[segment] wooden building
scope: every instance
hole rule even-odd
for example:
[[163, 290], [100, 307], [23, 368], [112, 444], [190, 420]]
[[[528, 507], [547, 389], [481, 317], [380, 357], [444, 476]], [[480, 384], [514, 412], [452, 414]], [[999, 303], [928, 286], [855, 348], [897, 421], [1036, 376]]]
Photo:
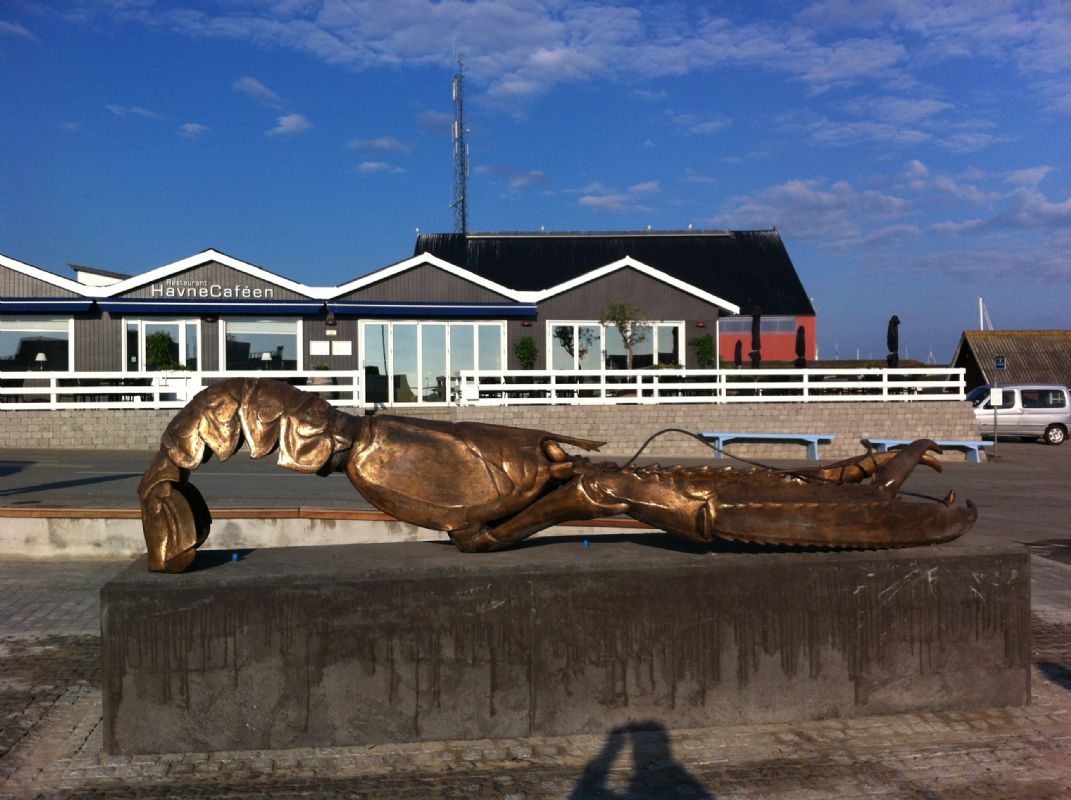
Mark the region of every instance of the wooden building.
[[[721, 336], [722, 354], [731, 353], [736, 336], [750, 338], [751, 308], [763, 307], [763, 359], [792, 360], [797, 326], [806, 329], [809, 355], [814, 349], [814, 311], [776, 231], [742, 232], [686, 232], [599, 234], [438, 234], [418, 236], [414, 256], [335, 287], [305, 285], [213, 249], [131, 276], [74, 265], [76, 281], [0, 255], [0, 371], [61, 371], [143, 373], [172, 368], [219, 371], [332, 369], [363, 372], [364, 402], [403, 403], [447, 403], [461, 370], [520, 368], [515, 346], [529, 336], [536, 348], [535, 370], [614, 370], [626, 367], [625, 345], [615, 327], [599, 324], [600, 312], [609, 302], [626, 301], [641, 309], [648, 319], [633, 352], [633, 368], [667, 365], [700, 366], [688, 340], [729, 327]], [[735, 320], [743, 320], [747, 333], [737, 333]]]
[[967, 390], [986, 384], [1035, 383], [1071, 385], [1071, 330], [1036, 330], [998, 331], [970, 330], [963, 332], [953, 357], [952, 366], [964, 368]]

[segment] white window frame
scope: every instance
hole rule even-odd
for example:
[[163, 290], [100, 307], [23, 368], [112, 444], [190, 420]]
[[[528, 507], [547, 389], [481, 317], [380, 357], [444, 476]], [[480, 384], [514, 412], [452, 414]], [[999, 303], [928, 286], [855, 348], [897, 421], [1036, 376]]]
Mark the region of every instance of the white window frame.
[[[547, 368], [550, 371], [580, 371], [578, 353], [573, 353], [573, 367], [567, 370], [555, 370], [553, 363], [553, 348], [555, 344], [553, 329], [557, 326], [574, 326], [574, 330], [578, 330], [579, 326], [602, 328], [599, 344], [599, 360], [600, 370], [606, 370], [606, 356], [607, 330], [617, 328], [611, 324], [603, 324], [596, 320], [547, 320], [545, 327], [545, 348]], [[685, 335], [686, 325], [683, 320], [648, 320], [639, 324], [654, 328], [653, 356], [657, 364], [657, 327], [676, 327], [678, 331], [678, 340], [680, 363], [684, 365], [686, 356], [685, 349]]]
[[[12, 316], [0, 317], [0, 330], [7, 332], [19, 332], [23, 330], [27, 332], [38, 330], [37, 328], [18, 328], [19, 324], [26, 323], [51, 322], [66, 323], [66, 331], [68, 339], [68, 354], [66, 371], [75, 371], [75, 322], [73, 317], [68, 317], [41, 315], [14, 315]], [[50, 329], [44, 328], [39, 330], [51, 330], [59, 333], [59, 327]], [[6, 327], [10, 324], [14, 327]]]
[[[474, 327], [473, 346], [473, 369], [480, 370], [479, 326], [495, 326], [499, 328], [499, 369], [505, 369], [507, 364], [506, 353], [507, 326], [505, 320], [391, 319], [359, 319], [358, 330], [358, 369], [363, 376], [366, 365], [365, 330], [368, 325], [387, 325], [387, 349], [388, 405], [442, 405], [450, 402], [449, 392], [446, 401], [427, 401], [423, 399], [425, 386], [412, 387], [417, 397], [416, 401], [396, 402], [394, 396], [394, 325], [416, 325], [417, 363], [416, 369], [418, 377], [423, 375], [423, 325], [446, 325], [446, 356], [445, 373], [449, 379], [452, 375], [451, 331], [454, 326], [470, 326]], [[362, 383], [361, 398], [363, 403], [365, 387]]]
[[250, 316], [243, 316], [219, 317], [219, 333], [217, 345], [218, 362], [220, 371], [241, 371], [239, 370], [228, 370], [226, 364], [226, 352], [227, 330], [228, 325], [255, 322], [265, 322], [285, 324], [293, 324], [296, 336], [296, 371], [304, 371], [304, 328], [301, 318], [274, 316]]
[[[196, 357], [198, 368], [203, 370], [202, 354], [204, 350], [200, 318], [163, 318], [159, 319], [138, 317], [123, 317], [122, 321], [121, 346], [123, 373], [148, 373], [146, 361], [145, 325], [180, 325], [179, 348], [179, 357], [181, 365], [186, 365], [188, 361], [186, 325], [194, 325], [197, 336], [197, 350]], [[131, 324], [137, 324], [138, 348], [138, 366], [136, 370], [130, 369], [130, 364], [127, 331]]]

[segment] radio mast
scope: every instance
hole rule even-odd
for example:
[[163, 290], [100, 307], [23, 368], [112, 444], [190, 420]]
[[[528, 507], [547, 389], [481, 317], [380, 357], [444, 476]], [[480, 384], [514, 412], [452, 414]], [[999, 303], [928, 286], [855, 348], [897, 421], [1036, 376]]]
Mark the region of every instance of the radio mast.
[[467, 199], [467, 190], [469, 175], [469, 153], [465, 138], [463, 90], [463, 59], [458, 57], [458, 70], [453, 79], [453, 97], [455, 112], [452, 133], [454, 152], [454, 170], [453, 193], [451, 206], [454, 211], [454, 229], [456, 233], [467, 234], [468, 226]]

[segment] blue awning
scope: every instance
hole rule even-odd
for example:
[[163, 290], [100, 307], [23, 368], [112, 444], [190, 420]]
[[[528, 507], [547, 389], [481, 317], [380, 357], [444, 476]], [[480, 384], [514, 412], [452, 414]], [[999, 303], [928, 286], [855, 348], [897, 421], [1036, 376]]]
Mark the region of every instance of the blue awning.
[[459, 317], [486, 318], [521, 317], [536, 317], [536, 305], [531, 303], [501, 302], [452, 302], [328, 301], [328, 309], [334, 313], [365, 317], [420, 318]]
[[53, 298], [2, 297], [0, 301], [0, 313], [46, 313], [53, 312], [70, 313], [85, 312], [89, 310], [93, 301], [87, 298]]
[[264, 315], [269, 316], [292, 315], [301, 316], [318, 314], [323, 307], [322, 301], [306, 300], [260, 300], [253, 302], [199, 300], [154, 300], [143, 298], [98, 299], [98, 306], [103, 310], [111, 313], [138, 314], [213, 315]]

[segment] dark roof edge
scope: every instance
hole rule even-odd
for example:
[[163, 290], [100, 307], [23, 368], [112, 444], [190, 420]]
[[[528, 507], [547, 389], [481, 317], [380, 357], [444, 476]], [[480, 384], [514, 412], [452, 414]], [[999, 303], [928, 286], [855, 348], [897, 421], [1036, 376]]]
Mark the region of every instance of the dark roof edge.
[[75, 271], [87, 272], [93, 274], [105, 277], [109, 277], [123, 279], [134, 277], [127, 273], [115, 272], [79, 264], [72, 262], [68, 262], [68, 266]]
[[766, 234], [779, 233], [777, 228], [769, 229], [747, 230], [697, 229], [622, 231], [607, 230], [597, 231], [479, 231], [456, 235], [473, 239], [478, 238], [547, 238], [610, 237], [619, 238], [712, 236], [727, 237], [743, 233], [761, 233]]

